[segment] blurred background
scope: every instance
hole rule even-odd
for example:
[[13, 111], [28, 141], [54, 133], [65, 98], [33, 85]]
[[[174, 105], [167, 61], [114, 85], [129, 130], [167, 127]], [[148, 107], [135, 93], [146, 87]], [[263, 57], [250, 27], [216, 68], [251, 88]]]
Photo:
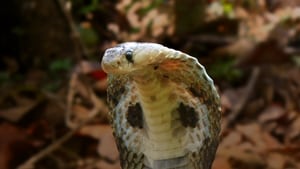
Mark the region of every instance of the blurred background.
[[0, 9], [1, 26], [0, 35], [0, 169], [27, 169], [31, 168], [42, 169], [119, 169], [119, 158], [107, 117], [108, 110], [106, 100], [106, 74], [101, 70], [100, 63], [104, 50], [119, 43], [129, 41], [145, 41], [159, 43], [194, 56], [205, 66], [209, 74], [213, 78], [221, 96], [222, 110], [222, 128], [221, 141], [212, 169], [300, 169], [300, 0], [151, 0], [54, 0], [50, 1], [30, 0], [11, 0], [2, 2]]

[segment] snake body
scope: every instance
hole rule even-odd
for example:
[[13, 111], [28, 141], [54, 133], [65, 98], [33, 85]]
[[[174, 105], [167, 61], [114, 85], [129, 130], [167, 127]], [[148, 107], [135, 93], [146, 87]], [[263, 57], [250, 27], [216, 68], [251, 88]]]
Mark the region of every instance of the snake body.
[[215, 88], [212, 80], [207, 74], [203, 66], [193, 57], [179, 51], [174, 50], [155, 43], [147, 43], [127, 42], [106, 50], [102, 60], [102, 69], [109, 74], [108, 98], [111, 120], [116, 141], [120, 154], [121, 167], [124, 169], [210, 169], [218, 144], [220, 128], [220, 108], [219, 97]]

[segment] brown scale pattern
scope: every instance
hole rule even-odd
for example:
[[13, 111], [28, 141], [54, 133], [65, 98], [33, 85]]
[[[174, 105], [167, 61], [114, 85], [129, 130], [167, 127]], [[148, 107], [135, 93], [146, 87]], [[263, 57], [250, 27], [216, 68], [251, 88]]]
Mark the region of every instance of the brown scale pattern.
[[129, 150], [124, 144], [124, 143], [121, 138], [116, 137], [118, 141], [117, 142], [118, 149], [121, 150], [120, 155], [121, 166], [124, 168], [129, 169], [141, 169], [145, 168], [144, 164], [143, 163], [144, 155], [141, 153], [137, 153]]

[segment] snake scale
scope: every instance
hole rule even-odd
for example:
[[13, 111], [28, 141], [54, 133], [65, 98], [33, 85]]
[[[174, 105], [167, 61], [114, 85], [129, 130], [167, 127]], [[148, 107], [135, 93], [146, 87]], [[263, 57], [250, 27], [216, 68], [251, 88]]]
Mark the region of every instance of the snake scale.
[[126, 42], [106, 50], [101, 63], [103, 70], [108, 73], [108, 101], [110, 109], [111, 125], [112, 123], [115, 138], [120, 154], [121, 167], [124, 169], [210, 169], [215, 155], [219, 140], [221, 108], [220, 107], [220, 100], [212, 80], [207, 74], [205, 68], [193, 57], [179, 51], [168, 48], [159, 44], [151, 43]]

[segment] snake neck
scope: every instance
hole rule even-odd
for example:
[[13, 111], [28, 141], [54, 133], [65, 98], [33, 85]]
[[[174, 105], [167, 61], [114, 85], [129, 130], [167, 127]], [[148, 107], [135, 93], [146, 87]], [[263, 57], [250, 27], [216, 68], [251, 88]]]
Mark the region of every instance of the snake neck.
[[174, 117], [174, 112], [178, 106], [175, 94], [174, 93], [174, 88], [171, 83], [167, 80], [160, 77], [151, 72], [140, 76], [136, 76], [134, 79], [135, 85], [137, 89], [140, 102], [142, 107], [143, 113], [144, 123], [144, 127], [146, 135], [144, 138], [145, 146], [145, 155], [154, 160], [159, 160], [171, 158], [178, 157], [183, 155], [183, 150], [181, 146], [179, 138], [174, 137], [174, 121], [176, 121], [176, 117]]

